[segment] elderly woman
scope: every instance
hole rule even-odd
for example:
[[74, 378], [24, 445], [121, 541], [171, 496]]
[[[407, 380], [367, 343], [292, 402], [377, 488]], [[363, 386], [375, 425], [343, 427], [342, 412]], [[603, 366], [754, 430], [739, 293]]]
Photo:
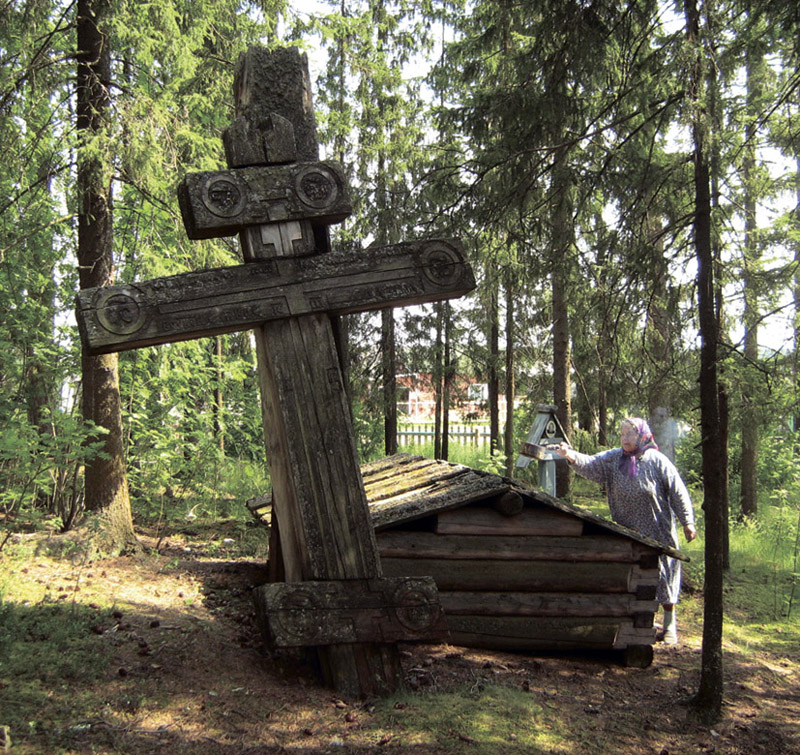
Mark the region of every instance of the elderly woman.
[[[674, 548], [678, 547], [677, 521], [682, 525], [687, 542], [692, 541], [697, 535], [692, 504], [689, 494], [674, 465], [665, 455], [659, 452], [647, 422], [640, 418], [627, 418], [620, 425], [621, 447], [598, 453], [592, 456], [580, 453], [563, 443], [555, 449], [559, 455], [567, 459], [578, 473], [587, 478], [605, 485], [611, 515], [614, 521]], [[679, 598], [681, 578], [681, 561], [662, 554], [659, 569], [660, 575], [657, 598], [664, 610], [663, 632], [658, 637], [667, 644], [678, 643], [675, 606]]]

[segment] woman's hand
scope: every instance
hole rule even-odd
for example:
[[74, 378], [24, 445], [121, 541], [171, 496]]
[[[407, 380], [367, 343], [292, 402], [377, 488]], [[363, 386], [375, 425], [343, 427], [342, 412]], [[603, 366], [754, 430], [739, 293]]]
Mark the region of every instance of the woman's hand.
[[684, 534], [687, 542], [693, 541], [697, 536], [697, 530], [693, 524], [685, 524], [684, 527]]
[[574, 451], [567, 443], [563, 442], [556, 446], [550, 448], [553, 450], [560, 456], [567, 459], [567, 461], [571, 463], [575, 461], [575, 456]]

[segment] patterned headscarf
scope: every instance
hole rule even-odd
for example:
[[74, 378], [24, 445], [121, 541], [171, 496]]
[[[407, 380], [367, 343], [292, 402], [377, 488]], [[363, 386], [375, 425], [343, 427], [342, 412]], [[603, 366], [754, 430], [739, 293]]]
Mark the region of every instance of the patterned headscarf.
[[637, 459], [641, 457], [647, 449], [659, 450], [652, 433], [647, 422], [641, 418], [630, 417], [623, 420], [622, 425], [631, 425], [636, 429], [638, 436], [636, 447], [634, 451], [629, 453], [623, 450], [619, 463], [619, 469], [625, 474], [629, 476], [635, 477], [637, 473]]

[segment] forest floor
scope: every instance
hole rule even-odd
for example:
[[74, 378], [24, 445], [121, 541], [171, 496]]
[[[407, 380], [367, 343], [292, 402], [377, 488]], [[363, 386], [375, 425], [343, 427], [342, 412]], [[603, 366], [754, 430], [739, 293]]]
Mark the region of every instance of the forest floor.
[[[691, 584], [680, 607], [681, 644], [671, 647], [656, 645], [654, 663], [646, 669], [626, 668], [612, 654], [524, 655], [440, 645], [403, 646], [403, 665], [409, 689], [386, 700], [344, 700], [320, 685], [313, 671], [293, 657], [266, 653], [255, 624], [250, 589], [264, 580], [264, 563], [237, 554], [235, 538], [226, 538], [224, 523], [211, 535], [195, 530], [158, 538], [151, 532], [139, 532], [148, 551], [142, 556], [73, 563], [75, 559], [49, 554], [46, 542], [25, 558], [11, 556], [11, 546], [0, 554], [0, 622], [6, 623], [6, 637], [0, 632], [0, 726], [8, 726], [12, 753], [170, 753], [216, 755], [252, 753], [615, 753], [669, 755], [688, 753], [800, 753], [800, 644], [797, 633], [776, 631], [774, 625], [750, 626], [746, 634], [725, 631], [725, 707], [723, 720], [711, 728], [687, 722], [687, 701], [697, 687], [701, 662], [701, 595]], [[57, 639], [54, 617], [70, 626], [70, 637]], [[21, 547], [36, 534], [15, 538]], [[58, 642], [47, 657], [46, 642]]]

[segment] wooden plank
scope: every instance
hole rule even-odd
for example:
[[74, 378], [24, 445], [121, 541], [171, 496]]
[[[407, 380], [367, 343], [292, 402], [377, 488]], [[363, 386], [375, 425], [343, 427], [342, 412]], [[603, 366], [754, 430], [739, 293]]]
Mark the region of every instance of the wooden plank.
[[439, 602], [435, 582], [430, 578], [402, 578], [269, 584], [256, 588], [254, 596], [261, 619], [260, 624], [268, 629], [268, 640], [276, 647], [300, 647], [362, 642], [433, 641], [447, 639], [448, 628]]
[[474, 474], [474, 470], [462, 466], [433, 463], [418, 462], [413, 464], [409, 464], [392, 474], [382, 474], [379, 479], [370, 478], [364, 480], [369, 500], [374, 504], [386, 499], [430, 488], [440, 482], [449, 481], [456, 481], [465, 476], [470, 477]]
[[488, 508], [467, 507], [440, 513], [435, 531], [440, 534], [465, 534], [524, 536], [529, 535], [580, 536], [583, 531], [583, 522], [573, 516], [543, 507], [529, 508], [514, 517], [506, 517]]
[[532, 619], [528, 617], [448, 616], [451, 644], [512, 650], [596, 648], [613, 648], [620, 628], [620, 621], [612, 618], [596, 618]]
[[433, 576], [440, 591], [455, 590], [471, 591], [570, 592], [627, 593], [631, 568], [630, 564], [585, 562], [566, 563], [554, 561], [445, 560], [416, 558], [410, 559], [383, 558], [381, 562], [386, 576]]
[[638, 601], [634, 595], [623, 593], [562, 593], [451, 591], [439, 591], [439, 598], [446, 615], [544, 616], [583, 617], [613, 617], [650, 616], [650, 623], [658, 605], [656, 601]]
[[630, 541], [612, 536], [584, 536], [580, 537], [508, 535], [444, 535], [427, 532], [389, 530], [376, 534], [380, 557], [414, 558], [522, 560], [575, 561], [613, 561], [634, 564], [640, 556], [634, 554]]
[[189, 239], [206, 239], [234, 235], [244, 226], [310, 219], [327, 224], [340, 223], [352, 213], [343, 167], [332, 160], [266, 166], [262, 165], [217, 171], [189, 173], [178, 186], [179, 206]]
[[370, 249], [356, 253], [333, 253], [313, 256], [272, 258], [237, 266], [181, 274], [132, 284], [85, 289], [78, 293], [76, 315], [83, 342], [92, 355], [254, 328], [269, 321], [319, 312], [337, 315], [436, 300], [462, 294], [474, 288], [474, 280], [459, 242], [452, 240], [426, 240]]
[[[476, 473], [472, 470], [453, 479], [441, 481], [422, 490], [414, 491], [383, 501], [370, 504], [370, 513], [376, 530], [421, 518], [446, 511], [451, 508], [464, 506], [465, 504], [500, 495], [507, 491], [509, 486], [502, 478]], [[506, 519], [499, 514], [493, 512], [498, 517]]]
[[369, 484], [378, 483], [382, 480], [401, 476], [408, 471], [416, 468], [450, 466], [448, 463], [409, 454], [401, 453], [370, 462], [362, 464], [362, 474], [365, 485]]

